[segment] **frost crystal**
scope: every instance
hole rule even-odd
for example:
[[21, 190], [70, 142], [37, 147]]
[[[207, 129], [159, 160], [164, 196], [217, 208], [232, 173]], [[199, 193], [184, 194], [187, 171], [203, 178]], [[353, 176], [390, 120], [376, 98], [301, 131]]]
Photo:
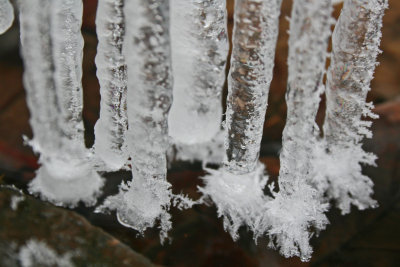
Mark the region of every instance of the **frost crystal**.
[[121, 224], [142, 232], [159, 220], [161, 225], [160, 237], [163, 241], [167, 236], [167, 231], [171, 228], [170, 216], [168, 212], [171, 204], [171, 186], [166, 179], [167, 168], [166, 153], [168, 146], [168, 129], [167, 118], [172, 99], [172, 85], [171, 62], [169, 38], [169, 4], [167, 0], [161, 1], [136, 0], [125, 2], [124, 13], [126, 20], [126, 32], [123, 51], [127, 64], [128, 75], [127, 100], [129, 104], [127, 108], [129, 128], [126, 134], [127, 146], [131, 157], [132, 171], [132, 181], [122, 185], [119, 194], [108, 198], [99, 210], [117, 210], [117, 215]]
[[2, 34], [10, 28], [14, 20], [14, 11], [13, 7], [9, 1], [10, 0], [0, 0], [0, 34]]
[[372, 122], [362, 120], [362, 117], [378, 118], [378, 116], [372, 113], [372, 103], [365, 103], [376, 64], [376, 58], [380, 51], [379, 46], [381, 36], [382, 18], [387, 7], [387, 0], [347, 0], [344, 4], [342, 11], [334, 31], [331, 63], [327, 77], [327, 107], [324, 128], [326, 155], [321, 157], [320, 167], [318, 169], [320, 177], [315, 181], [320, 191], [326, 191], [328, 197], [336, 200], [337, 206], [341, 209], [343, 214], [349, 213], [351, 203], [361, 209], [377, 206], [376, 201], [371, 198], [373, 182], [361, 173], [361, 164], [374, 165], [375, 156], [364, 151], [361, 146], [361, 142], [364, 137], [371, 137], [372, 133], [368, 129]]
[[97, 70], [97, 75], [99, 79], [101, 98], [100, 117], [95, 127], [95, 154], [107, 165], [110, 170], [119, 170], [127, 161], [126, 149], [124, 147], [125, 134], [127, 129], [126, 106], [126, 100], [127, 94], [126, 89], [127, 85], [125, 60], [122, 53], [122, 47], [124, 39], [125, 29], [125, 21], [123, 13], [124, 0], [99, 0], [96, 19], [96, 29], [99, 42], [97, 50], [96, 62]]
[[317, 231], [325, 227], [327, 220], [324, 214], [328, 205], [320, 203], [322, 199], [310, 183], [314, 175], [314, 165], [313, 151], [317, 143], [317, 136], [318, 132], [315, 122], [320, 100], [320, 95], [324, 89], [322, 79], [325, 72], [325, 65], [330, 34], [330, 27], [333, 21], [331, 17], [332, 7], [331, 0], [296, 0], [293, 4], [290, 25], [289, 54], [288, 63], [289, 68], [288, 77], [288, 83], [286, 95], [287, 111], [287, 117], [282, 139], [282, 150], [280, 156], [279, 191], [272, 202], [268, 204], [269, 208], [268, 216], [273, 228], [268, 233], [275, 239], [283, 254], [287, 256], [299, 255], [304, 259], [309, 259], [312, 250], [308, 242], [310, 234], [309, 229], [313, 226]]
[[235, 4], [235, 23], [233, 33], [233, 48], [229, 81], [226, 117], [225, 147], [226, 153], [223, 167], [219, 170], [209, 171], [210, 174], [203, 178], [205, 182], [205, 187], [200, 189], [205, 199], [209, 198], [216, 204], [219, 215], [224, 217], [224, 226], [231, 234], [234, 239], [238, 238], [237, 231], [241, 225], [246, 225], [255, 232], [260, 232], [257, 227], [263, 204], [267, 199], [262, 192], [268, 178], [264, 174], [264, 168], [258, 161], [261, 140], [270, 83], [272, 79], [272, 74], [277, 37], [281, 0], [237, 0]]
[[87, 158], [89, 153], [84, 147], [82, 115], [81, 69], [83, 41], [80, 32], [80, 28], [82, 16], [82, 2], [77, 0], [71, 1], [33, 0], [31, 1], [19, 1], [21, 30], [22, 54], [25, 66], [24, 83], [27, 94], [27, 100], [31, 115], [30, 122], [34, 136], [30, 143], [35, 151], [41, 154], [39, 160], [42, 165], [37, 172], [37, 177], [30, 183], [30, 192], [39, 193], [43, 199], [49, 200], [58, 205], [75, 206], [80, 200], [89, 205], [95, 203], [95, 198], [104, 182], [93, 169]]
[[225, 0], [171, 0], [171, 33], [172, 63], [174, 77], [173, 102], [169, 116], [169, 134], [173, 139], [175, 143], [188, 145], [209, 142], [221, 130], [222, 106], [221, 101], [222, 89], [225, 79], [225, 67], [227, 59], [228, 47], [226, 5]]

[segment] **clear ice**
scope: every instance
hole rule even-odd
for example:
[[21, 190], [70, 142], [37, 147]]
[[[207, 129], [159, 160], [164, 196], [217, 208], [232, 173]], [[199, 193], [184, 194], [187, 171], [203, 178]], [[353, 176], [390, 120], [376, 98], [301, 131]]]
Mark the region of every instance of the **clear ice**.
[[372, 154], [364, 151], [361, 143], [364, 137], [370, 138], [372, 134], [369, 128], [372, 122], [363, 120], [363, 116], [374, 119], [378, 117], [371, 111], [373, 107], [372, 103], [366, 103], [366, 98], [377, 62], [376, 61], [377, 56], [380, 52], [379, 47], [381, 36], [382, 18], [388, 5], [388, 0], [346, 0], [334, 31], [332, 39], [332, 47], [331, 64], [327, 74], [327, 82], [326, 97], [327, 101], [326, 116], [324, 127], [324, 144], [322, 144], [317, 169], [319, 176], [316, 180], [316, 184], [320, 192], [326, 192], [327, 197], [336, 201], [336, 205], [340, 208], [343, 214], [349, 213], [352, 204], [361, 209], [377, 206], [377, 202], [371, 198], [373, 183], [369, 178], [362, 174], [361, 165], [374, 165], [376, 157]]
[[83, 41], [80, 31], [82, 19], [82, 2], [77, 0], [60, 1], [48, 0], [31, 0], [29, 1], [19, 1], [22, 49], [21, 50], [25, 66], [24, 83], [27, 94], [27, 101], [31, 114], [30, 122], [33, 133], [33, 139], [29, 141], [36, 153], [40, 153], [39, 161], [41, 165], [34, 180], [30, 184], [30, 192], [41, 194], [41, 197], [58, 205], [75, 206], [80, 200], [89, 205], [96, 203], [96, 197], [104, 182], [93, 169], [87, 158], [89, 153], [84, 147], [82, 113], [81, 72]]
[[99, 42], [97, 49], [96, 61], [97, 73], [100, 85], [101, 100], [100, 105], [100, 116], [95, 126], [95, 143], [94, 148], [95, 154], [109, 170], [118, 170], [122, 168], [128, 159], [127, 153], [125, 147], [125, 136], [127, 129], [127, 79], [125, 59], [122, 50], [125, 33], [125, 20], [123, 12], [124, 0], [99, 0], [96, 19], [96, 30]]
[[0, 0], [0, 34], [2, 34], [8, 30], [11, 26], [14, 20], [14, 11], [13, 7], [9, 1], [10, 0]]

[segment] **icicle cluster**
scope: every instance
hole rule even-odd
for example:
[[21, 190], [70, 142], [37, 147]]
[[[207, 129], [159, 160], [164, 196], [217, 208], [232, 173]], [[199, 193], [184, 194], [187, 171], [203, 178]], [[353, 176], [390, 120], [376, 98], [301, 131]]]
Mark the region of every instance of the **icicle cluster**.
[[228, 97], [227, 101], [225, 143], [226, 154], [223, 167], [216, 171], [209, 170], [210, 174], [203, 178], [205, 182], [205, 187], [200, 189], [206, 198], [210, 197], [217, 206], [219, 216], [223, 216], [225, 229], [229, 231], [234, 239], [238, 239], [237, 230], [242, 225], [248, 225], [253, 231], [257, 231], [256, 221], [260, 216], [260, 206], [264, 206], [265, 198], [263, 192], [267, 178], [264, 174], [264, 168], [258, 159], [269, 90], [274, 62], [275, 49], [277, 38], [281, 0], [237, 0], [235, 4], [235, 23], [233, 33], [233, 47], [228, 85]]
[[320, 151], [321, 156], [317, 170], [320, 176], [316, 181], [320, 192], [326, 192], [328, 197], [335, 200], [343, 214], [349, 213], [351, 204], [361, 209], [377, 206], [376, 201], [371, 198], [373, 182], [361, 172], [361, 164], [374, 165], [376, 157], [372, 154], [363, 151], [361, 142], [364, 137], [370, 138], [372, 134], [369, 128], [372, 122], [362, 120], [362, 117], [378, 118], [378, 116], [372, 113], [373, 103], [366, 103], [366, 98], [376, 65], [376, 57], [380, 53], [379, 46], [381, 36], [382, 18], [387, 7], [387, 0], [346, 0], [333, 34], [331, 64], [328, 71], [326, 96], [327, 100], [326, 117], [324, 127], [325, 142], [321, 149], [327, 151], [327, 155]]
[[82, 107], [81, 69], [82, 59], [83, 40], [80, 31], [82, 15], [82, 2], [78, 0], [31, 0], [33, 1], [19, 1], [21, 31], [22, 53], [25, 65], [24, 82], [27, 93], [27, 100], [31, 113], [30, 121], [34, 136], [30, 143], [35, 151], [40, 154], [40, 161], [42, 165], [38, 171], [36, 178], [30, 183], [30, 192], [39, 193], [43, 199], [47, 199], [59, 205], [75, 206], [80, 200], [89, 205], [95, 203], [96, 196], [104, 182], [92, 168], [87, 159], [88, 153], [84, 147], [83, 126], [81, 117]]
[[[94, 203], [103, 182], [95, 170], [101, 168], [108, 171], [131, 167], [132, 180], [121, 185], [118, 194], [107, 198], [97, 211], [116, 211], [119, 222], [140, 232], [159, 223], [161, 241], [165, 240], [171, 225], [170, 207], [187, 208], [210, 200], [214, 202], [226, 230], [237, 240], [239, 227], [246, 226], [257, 236], [269, 235], [271, 248], [276, 246], [285, 257], [298, 256], [307, 261], [313, 251], [308, 243], [313, 231], [318, 232], [328, 224], [325, 214], [330, 200], [334, 199], [343, 213], [348, 213], [352, 204], [361, 209], [377, 206], [372, 197], [372, 181], [361, 173], [361, 164], [374, 164], [375, 156], [362, 150], [361, 140], [372, 135], [369, 129], [371, 122], [362, 120], [363, 117], [377, 118], [370, 110], [373, 106], [365, 101], [375, 69], [384, 11], [387, 7], [387, 0], [346, 0], [334, 31], [331, 64], [327, 74], [326, 96], [327, 104], [323, 139], [315, 122], [321, 94], [325, 89], [323, 82], [330, 31], [332, 6], [340, 0], [294, 0], [290, 23], [287, 100], [287, 122], [284, 130], [278, 193], [274, 191], [274, 184], [268, 185], [270, 196], [263, 194], [268, 181], [264, 165], [259, 162], [260, 146], [274, 64], [281, 0], [235, 0], [233, 46], [228, 84], [226, 119], [223, 132], [220, 126], [222, 117], [221, 94], [228, 51], [226, 5], [224, 0], [99, 0], [96, 23], [99, 42], [96, 63], [101, 95], [100, 117], [95, 127], [94, 155], [84, 145], [82, 114], [82, 61], [83, 39], [81, 34], [82, 0], [19, 0], [22, 50], [25, 67], [24, 79], [34, 138], [28, 142], [40, 156], [41, 166], [30, 186], [30, 191], [59, 205], [75, 206], [80, 200], [89, 205]], [[167, 179], [167, 155], [173, 154], [178, 159], [223, 163], [219, 170], [210, 169], [203, 179], [205, 186], [198, 189], [203, 195], [199, 201], [193, 201], [181, 195], [174, 195]], [[12, 22], [12, 7], [7, 0], [0, 0], [0, 32], [6, 30]], [[170, 139], [176, 152], [172, 153]]]
[[95, 127], [95, 154], [107, 165], [110, 170], [118, 170], [122, 168], [127, 161], [128, 157], [124, 146], [127, 127], [127, 117], [126, 113], [127, 105], [126, 101], [127, 95], [127, 79], [125, 59], [122, 50], [125, 33], [125, 21], [123, 12], [124, 0], [99, 0], [96, 19], [96, 30], [99, 42], [96, 57], [97, 75], [99, 80], [101, 97], [100, 110], [100, 116]]
[[14, 18], [14, 11], [13, 7], [9, 1], [10, 0], [0, 0], [0, 34], [2, 34], [10, 28], [13, 22]]

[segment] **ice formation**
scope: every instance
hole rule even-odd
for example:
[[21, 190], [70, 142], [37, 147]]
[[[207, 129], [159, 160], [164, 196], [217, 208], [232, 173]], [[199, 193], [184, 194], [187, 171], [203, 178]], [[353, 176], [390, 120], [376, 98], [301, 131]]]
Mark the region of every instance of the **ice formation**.
[[124, 0], [99, 0], [96, 19], [96, 29], [99, 42], [98, 44], [96, 60], [97, 74], [100, 84], [101, 101], [100, 113], [100, 117], [95, 126], [95, 143], [94, 147], [96, 156], [101, 159], [102, 164], [106, 164], [108, 169], [113, 170], [119, 170], [127, 161], [128, 157], [124, 145], [125, 135], [127, 128], [126, 104], [127, 90], [126, 66], [124, 56], [122, 52], [125, 30], [125, 21], [123, 13]]
[[119, 194], [107, 198], [105, 202], [98, 210], [116, 210], [119, 223], [143, 233], [145, 229], [154, 225], [156, 221], [160, 221], [160, 237], [162, 241], [167, 237], [167, 232], [171, 227], [170, 215], [168, 211], [170, 207], [172, 194], [171, 186], [166, 179], [167, 169], [166, 153], [168, 148], [168, 127], [167, 118], [172, 100], [172, 82], [169, 28], [169, 4], [167, 0], [162, 1], [152, 0], [138, 0], [134, 1], [127, 1], [124, 6], [124, 13], [126, 20], [126, 29], [123, 52], [127, 65], [128, 82], [127, 89], [127, 110], [129, 127], [126, 136], [127, 147], [131, 156], [132, 174], [132, 181], [121, 185]]
[[[318, 142], [319, 133], [315, 121], [316, 114], [319, 108], [320, 96], [324, 90], [323, 79], [327, 54], [327, 50], [331, 32], [330, 28], [333, 21], [331, 16], [332, 10], [331, 0], [295, 0], [293, 3], [289, 34], [288, 81], [286, 96], [287, 110], [287, 117], [282, 139], [282, 149], [280, 156], [279, 191], [272, 202], [268, 204], [270, 208], [266, 219], [271, 222], [272, 228], [269, 232], [276, 241], [282, 252], [287, 257], [296, 255], [306, 259], [310, 257], [312, 250], [308, 242], [309, 236], [308, 231], [312, 228], [319, 230], [325, 227], [327, 220], [324, 214], [327, 208], [327, 204], [323, 203], [320, 194], [311, 184], [314, 175], [314, 150]], [[280, 208], [272, 212], [275, 205]], [[300, 206], [297, 201], [303, 202]], [[292, 220], [287, 218], [293, 216]]]
[[[329, 152], [320, 154], [317, 170], [321, 173], [316, 182], [320, 192], [326, 191], [327, 197], [335, 200], [337, 206], [341, 209], [343, 214], [349, 213], [351, 204], [361, 209], [377, 206], [376, 201], [371, 198], [373, 182], [361, 172], [361, 164], [375, 165], [375, 156], [363, 150], [361, 142], [364, 137], [370, 138], [372, 134], [369, 128], [372, 122], [363, 120], [362, 117], [378, 118], [378, 116], [372, 113], [373, 103], [366, 103], [366, 98], [377, 62], [376, 61], [377, 56], [380, 52], [379, 47], [381, 36], [382, 18], [388, 4], [388, 0], [346, 0], [334, 31], [332, 39], [332, 49], [331, 64], [328, 71], [326, 96], [327, 100], [326, 117], [324, 125], [325, 145], [320, 149]], [[330, 162], [329, 166], [325, 162]]]
[[9, 1], [10, 0], [0, 0], [0, 34], [2, 34], [10, 28], [14, 20], [14, 11], [13, 7]]
[[268, 95], [272, 74], [277, 37], [281, 0], [236, 0], [235, 5], [235, 23], [233, 33], [233, 47], [230, 72], [228, 80], [228, 92], [225, 128], [225, 147], [226, 153], [224, 163], [220, 170], [209, 170], [209, 175], [202, 177], [206, 185], [199, 190], [203, 193], [205, 199], [209, 198], [216, 204], [219, 216], [223, 217], [225, 229], [229, 232], [235, 240], [238, 236], [237, 231], [240, 226], [246, 225], [255, 232], [259, 231], [257, 224], [262, 212], [261, 208], [267, 200], [263, 193], [267, 178], [264, 174], [264, 167], [258, 160]]
[[217, 134], [221, 130], [222, 108], [221, 98], [223, 85], [225, 81], [225, 68], [229, 46], [228, 47], [226, 0], [171, 0], [171, 34], [172, 64], [174, 77], [173, 96], [173, 102], [169, 116], [169, 134], [172, 138], [174, 143], [189, 145], [210, 142]]
[[82, 2], [78, 0], [63, 1], [59, 0], [31, 0], [29, 1], [19, 1], [22, 49], [21, 50], [25, 66], [24, 83], [27, 94], [27, 100], [31, 115], [30, 122], [34, 136], [30, 142], [35, 152], [40, 153], [39, 161], [42, 165], [37, 172], [36, 178], [30, 183], [30, 192], [39, 193], [43, 199], [49, 200], [58, 205], [75, 206], [80, 200], [89, 205], [94, 204], [98, 193], [103, 181], [93, 169], [87, 159], [88, 153], [84, 147], [82, 115], [81, 69], [83, 41], [80, 30], [82, 15]]

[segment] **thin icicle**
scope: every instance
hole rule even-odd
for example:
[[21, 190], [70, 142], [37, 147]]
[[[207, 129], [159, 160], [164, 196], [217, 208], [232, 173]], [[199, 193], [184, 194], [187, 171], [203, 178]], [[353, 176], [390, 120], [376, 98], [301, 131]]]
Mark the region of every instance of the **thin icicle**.
[[152, 0], [137, 0], [125, 2], [124, 11], [126, 22], [126, 34], [123, 51], [127, 63], [128, 83], [127, 91], [128, 97], [128, 118], [129, 128], [127, 134], [127, 145], [132, 161], [132, 181], [122, 185], [118, 195], [109, 197], [99, 210], [117, 210], [119, 223], [143, 233], [145, 229], [152, 226], [159, 220], [161, 230], [160, 237], [162, 241], [167, 237], [167, 232], [171, 227], [170, 215], [168, 211], [171, 204], [171, 186], [166, 179], [167, 166], [166, 157], [166, 152], [168, 148], [168, 129], [167, 118], [172, 99], [172, 82], [169, 34], [169, 4], [167, 0], [162, 1]]
[[229, 78], [229, 89], [227, 102], [225, 143], [226, 155], [224, 166], [219, 170], [215, 171], [209, 170], [210, 174], [203, 178], [205, 182], [205, 187], [200, 189], [205, 197], [211, 198], [218, 208], [218, 214], [223, 217], [225, 229], [229, 231], [234, 239], [238, 238], [237, 230], [242, 225], [246, 225], [256, 232], [260, 231], [256, 227], [256, 222], [260, 216], [266, 199], [263, 193], [267, 178], [264, 174], [264, 167], [258, 160], [269, 89], [273, 70], [275, 50], [279, 27], [278, 28], [281, 0], [236, 0], [235, 5], [235, 23], [233, 33], [233, 48]]
[[14, 20], [14, 11], [13, 7], [9, 1], [10, 0], [0, 0], [0, 34], [2, 34], [10, 28]]
[[288, 83], [286, 95], [287, 111], [287, 118], [282, 140], [283, 146], [280, 156], [279, 191], [275, 196], [275, 200], [268, 204], [269, 210], [267, 219], [272, 226], [269, 233], [276, 242], [282, 253], [285, 257], [300, 256], [305, 260], [310, 258], [313, 249], [309, 246], [310, 229], [320, 230], [328, 223], [325, 214], [328, 204], [322, 204], [322, 198], [317, 191], [311, 186], [310, 182], [313, 178], [314, 149], [317, 144], [317, 138], [318, 130], [314, 120], [320, 104], [320, 95], [324, 90], [322, 79], [325, 71], [328, 43], [331, 33], [330, 29], [333, 19], [331, 18], [332, 8], [331, 0], [295, 0], [293, 4], [290, 25], [289, 51], [288, 66]]
[[328, 197], [336, 200], [337, 206], [341, 209], [343, 214], [348, 213], [352, 204], [361, 209], [378, 206], [376, 201], [371, 198], [373, 182], [361, 172], [361, 164], [374, 165], [376, 157], [372, 154], [363, 151], [361, 142], [364, 137], [371, 137], [372, 133], [368, 129], [372, 122], [362, 120], [362, 117], [378, 118], [371, 111], [373, 105], [365, 102], [375, 68], [377, 56], [380, 52], [379, 47], [381, 36], [382, 18], [388, 5], [388, 0], [346, 0], [335, 28], [332, 40], [333, 45], [332, 50], [331, 65], [328, 71], [327, 82], [327, 106], [324, 130], [327, 154], [321, 157], [319, 170], [321, 176], [319, 182], [320, 190], [326, 190]]
[[96, 29], [99, 42], [97, 50], [96, 62], [97, 70], [97, 74], [100, 84], [101, 101], [100, 106], [100, 117], [95, 126], [95, 154], [112, 170], [119, 170], [127, 161], [128, 157], [124, 146], [125, 134], [127, 129], [126, 106], [127, 88], [126, 67], [125, 60], [122, 53], [122, 48], [125, 32], [125, 21], [123, 13], [124, 0], [99, 0], [96, 19]]
[[[82, 2], [74, 1], [75, 6], [64, 7], [63, 4], [73, 3], [69, 1], [57, 3], [53, 0], [19, 1], [21, 28], [22, 52], [25, 66], [24, 83], [27, 93], [27, 100], [31, 115], [30, 123], [35, 137], [30, 142], [35, 152], [40, 153], [40, 160], [41, 166], [35, 178], [30, 184], [30, 192], [39, 193], [43, 199], [49, 200], [58, 205], [75, 206], [80, 200], [89, 205], [94, 204], [98, 193], [103, 183], [102, 179], [91, 169], [84, 146], [82, 121], [80, 117], [81, 107], [81, 96], [75, 92], [80, 92], [80, 72], [82, 41], [76, 41], [72, 36], [80, 34], [80, 27], [82, 11]], [[76, 99], [68, 102], [65, 96], [72, 90]], [[63, 7], [63, 14], [54, 11], [61, 7]]]
[[222, 108], [221, 98], [223, 85], [225, 80], [225, 68], [229, 46], [228, 46], [226, 0], [171, 0], [171, 37], [173, 70], [174, 76], [173, 102], [169, 117], [169, 133], [175, 143], [188, 145], [209, 142], [221, 130]]

